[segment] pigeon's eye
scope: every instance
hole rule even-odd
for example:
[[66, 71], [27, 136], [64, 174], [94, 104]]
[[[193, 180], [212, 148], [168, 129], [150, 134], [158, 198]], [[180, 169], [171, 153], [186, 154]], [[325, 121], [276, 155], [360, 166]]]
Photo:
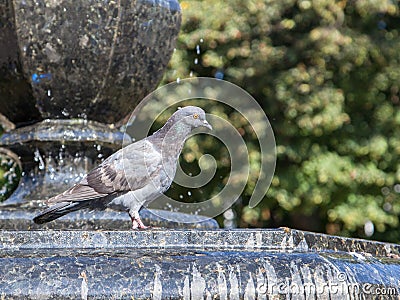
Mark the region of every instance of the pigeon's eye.
[[193, 113], [193, 118], [196, 119], [200, 118], [199, 117], [199, 115], [195, 113], [194, 115]]

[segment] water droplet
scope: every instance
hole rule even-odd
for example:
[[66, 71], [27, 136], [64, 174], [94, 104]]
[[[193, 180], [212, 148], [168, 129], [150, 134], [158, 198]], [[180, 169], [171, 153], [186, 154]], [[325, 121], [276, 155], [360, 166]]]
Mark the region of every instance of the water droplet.
[[374, 233], [374, 225], [372, 221], [368, 220], [364, 225], [364, 231], [366, 236], [369, 237], [373, 235]]
[[179, 196], [180, 199], [183, 199], [184, 196], [181, 194]]
[[62, 111], [62, 114], [66, 117], [70, 116], [69, 115], [69, 113], [67, 109], [65, 107]]
[[188, 191], [187, 194], [189, 197], [192, 195], [191, 191]]
[[51, 90], [48, 90], [47, 93], [48, 97], [51, 97]]
[[202, 37], [200, 40], [200, 43], [203, 43], [204, 41]]
[[39, 164], [38, 168], [41, 170], [43, 170], [45, 168], [45, 164], [43, 159], [38, 149], [36, 149], [34, 153], [34, 160], [37, 162], [39, 162]]
[[198, 64], [198, 58], [195, 58], [194, 60], [194, 64]]
[[392, 204], [388, 202], [385, 202], [383, 206], [383, 209], [388, 212], [390, 212], [392, 209]]
[[179, 76], [176, 80], [178, 84], [180, 83], [180, 79]]
[[189, 75], [191, 77], [193, 77], [193, 71], [191, 71]]
[[201, 52], [200, 49], [200, 45], [197, 45], [196, 48], [196, 52], [198, 56]]
[[381, 193], [386, 196], [389, 194], [390, 194], [390, 190], [389, 187], [384, 187], [381, 189]]
[[223, 215], [226, 220], [233, 220], [235, 218], [235, 214], [233, 210], [231, 209], [229, 209], [225, 211]]

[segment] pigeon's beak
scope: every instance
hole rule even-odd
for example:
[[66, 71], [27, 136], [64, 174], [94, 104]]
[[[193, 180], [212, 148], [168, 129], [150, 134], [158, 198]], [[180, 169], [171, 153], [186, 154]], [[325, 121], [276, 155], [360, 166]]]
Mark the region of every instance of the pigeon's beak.
[[211, 130], [213, 129], [211, 125], [206, 121], [208, 120], [204, 120], [203, 122], [203, 126], [204, 126]]

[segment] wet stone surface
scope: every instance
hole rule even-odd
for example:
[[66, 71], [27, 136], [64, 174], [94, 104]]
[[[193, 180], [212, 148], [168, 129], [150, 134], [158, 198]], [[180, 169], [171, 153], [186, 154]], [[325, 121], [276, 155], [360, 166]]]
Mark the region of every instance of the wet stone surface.
[[[0, 231], [0, 290], [4, 297], [40, 299], [111, 299], [264, 299], [396, 299], [399, 294], [400, 267], [399, 254], [400, 246], [388, 244], [334, 237], [286, 229], [268, 230], [197, 230], [152, 229], [141, 231]], [[387, 292], [386, 298], [379, 298], [377, 292]], [[327, 247], [332, 241], [336, 246], [332, 248]]]

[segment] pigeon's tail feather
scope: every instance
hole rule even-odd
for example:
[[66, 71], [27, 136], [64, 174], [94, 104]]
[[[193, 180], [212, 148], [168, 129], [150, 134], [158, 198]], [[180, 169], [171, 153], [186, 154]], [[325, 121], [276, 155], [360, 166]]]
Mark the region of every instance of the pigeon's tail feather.
[[90, 205], [89, 201], [82, 201], [78, 202], [61, 202], [54, 205], [48, 208], [44, 211], [32, 219], [37, 224], [41, 224], [52, 221], [59, 218], [64, 215], [74, 211], [89, 207]]

